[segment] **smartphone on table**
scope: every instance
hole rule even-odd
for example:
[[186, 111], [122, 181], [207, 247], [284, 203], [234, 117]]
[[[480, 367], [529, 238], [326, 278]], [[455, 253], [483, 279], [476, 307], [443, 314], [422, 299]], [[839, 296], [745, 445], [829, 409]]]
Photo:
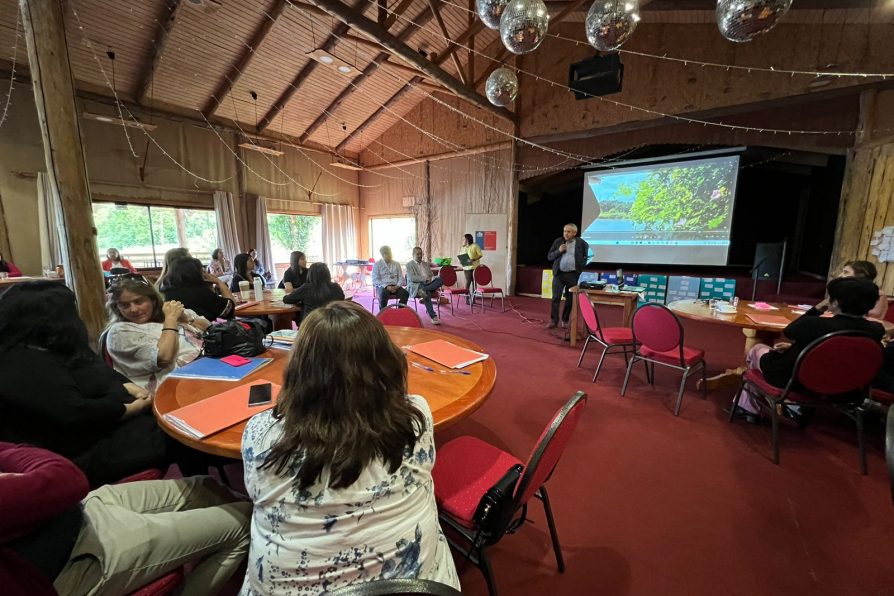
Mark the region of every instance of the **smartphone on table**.
[[249, 407], [253, 407], [270, 404], [272, 400], [272, 390], [271, 383], [265, 383], [261, 384], [253, 385], [250, 388], [248, 403]]

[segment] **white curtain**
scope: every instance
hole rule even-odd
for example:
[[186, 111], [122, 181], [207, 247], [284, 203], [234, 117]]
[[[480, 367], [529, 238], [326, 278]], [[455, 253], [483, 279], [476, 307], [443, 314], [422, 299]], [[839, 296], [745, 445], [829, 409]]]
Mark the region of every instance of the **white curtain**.
[[43, 266], [52, 269], [63, 262], [62, 243], [64, 239], [60, 238], [58, 223], [61, 219], [60, 207], [58, 197], [54, 190], [46, 173], [38, 171], [37, 176], [38, 204], [40, 231], [41, 255], [41, 262]]
[[354, 208], [348, 205], [322, 204], [322, 225], [323, 259], [331, 268], [335, 263], [349, 259], [354, 259], [358, 258]]
[[266, 199], [259, 197], [257, 201], [257, 215], [256, 219], [255, 246], [259, 259], [270, 273], [271, 279], [276, 280], [276, 273], [273, 261], [272, 251], [267, 220], [267, 210]]
[[221, 191], [213, 191], [213, 198], [218, 230], [218, 239], [219, 247], [223, 250], [226, 257], [231, 262], [240, 251], [237, 231], [236, 210], [232, 193]]

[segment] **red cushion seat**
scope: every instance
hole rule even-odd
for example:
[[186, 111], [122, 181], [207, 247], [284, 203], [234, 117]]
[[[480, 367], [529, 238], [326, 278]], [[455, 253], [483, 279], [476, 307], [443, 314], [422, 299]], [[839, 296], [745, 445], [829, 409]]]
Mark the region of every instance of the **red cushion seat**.
[[503, 293], [502, 289], [494, 287], [477, 287], [476, 292], [484, 294], [499, 293]]
[[623, 344], [632, 344], [633, 340], [632, 329], [625, 327], [612, 327], [601, 329], [604, 342], [610, 345]]
[[460, 294], [458, 295], [468, 294], [469, 290], [466, 288], [453, 288], [445, 287], [442, 291], [446, 294]]
[[744, 379], [768, 395], [774, 398], [779, 398], [785, 389], [776, 387], [768, 382], [760, 371], [755, 369], [747, 369], [744, 374]]
[[[663, 352], [655, 351], [645, 346], [640, 349], [641, 356], [658, 361], [675, 365], [679, 365], [680, 361], [680, 352], [678, 348]], [[683, 345], [683, 361], [686, 366], [691, 366], [704, 359], [704, 350]]]
[[433, 474], [436, 500], [439, 508], [468, 528], [474, 527], [473, 516], [482, 496], [515, 464], [525, 464], [510, 454], [474, 437], [462, 436], [447, 443], [439, 448]]
[[877, 388], [873, 388], [871, 394], [872, 399], [878, 402], [885, 404], [894, 404], [894, 393], [887, 392]]

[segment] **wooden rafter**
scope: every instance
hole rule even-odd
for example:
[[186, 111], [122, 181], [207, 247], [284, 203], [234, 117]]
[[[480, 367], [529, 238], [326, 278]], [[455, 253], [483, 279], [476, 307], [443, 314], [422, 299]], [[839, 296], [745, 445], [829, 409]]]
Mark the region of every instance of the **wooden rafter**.
[[[320, 64], [313, 60], [309, 60], [298, 73], [291, 83], [276, 101], [257, 125], [258, 132], [265, 130], [273, 121], [276, 116], [281, 112], [297, 91]], [[344, 23], [339, 23], [319, 48], [326, 52], [330, 52], [351, 27]], [[352, 10], [367, 4], [366, 0], [355, 0]]]
[[[360, 74], [356, 76], [312, 123], [306, 129], [299, 137], [300, 142], [305, 142], [328, 118], [341, 103], [351, 95], [358, 86], [382, 65], [387, 63], [391, 68], [400, 66], [387, 61], [390, 56], [389, 52], [380, 52], [367, 66]], [[396, 37], [402, 41], [414, 33], [417, 27], [424, 26], [433, 16], [432, 11], [424, 11], [415, 21], [406, 25]], [[394, 10], [405, 9], [409, 7], [402, 4]]]
[[[451, 37], [448, 29], [441, 15], [437, 3], [441, 0], [428, 0], [431, 11], [441, 31], [443, 36], [448, 43], [448, 46], [451, 45]], [[464, 85], [468, 85], [470, 81], [467, 78], [456, 52], [450, 54], [460, 80]]]
[[249, 44], [221, 81], [201, 112], [206, 119], [214, 113], [235, 85], [240, 76], [244, 73], [263, 42], [282, 13], [287, 4], [286, 0], [278, 0], [256, 30]]
[[137, 102], [142, 104], [148, 91], [156, 71], [159, 65], [172, 29], [182, 4], [181, 0], [164, 0], [163, 7], [157, 20], [158, 25], [156, 31], [151, 56], [147, 61], [140, 75], [134, 96]]

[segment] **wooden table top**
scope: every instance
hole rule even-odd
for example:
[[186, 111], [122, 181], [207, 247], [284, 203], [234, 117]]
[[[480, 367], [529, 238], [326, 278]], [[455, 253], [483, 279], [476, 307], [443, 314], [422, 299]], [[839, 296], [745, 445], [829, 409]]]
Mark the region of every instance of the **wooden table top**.
[[572, 289], [572, 292], [577, 293], [583, 292], [590, 295], [603, 296], [613, 296], [632, 300], [633, 299], [638, 299], [639, 295], [639, 292], [633, 292], [621, 290], [616, 291], [614, 290], [590, 288], [581, 288], [578, 286]]
[[[443, 429], [468, 416], [480, 407], [491, 393], [496, 380], [496, 366], [493, 357], [465, 368], [471, 375], [431, 373], [414, 366], [408, 366], [408, 393], [423, 395], [432, 410], [436, 430]], [[163, 415], [179, 408], [215, 395], [235, 386], [232, 382], [223, 381], [168, 378], [159, 386], [154, 403], [155, 415], [164, 431], [182, 443], [204, 452], [236, 459], [241, 458], [240, 446], [245, 423], [240, 423], [202, 440], [197, 440], [183, 434], [164, 420]], [[439, 339], [443, 339], [472, 350], [482, 351], [478, 344], [444, 332], [425, 329], [386, 326], [388, 332], [395, 345], [404, 346]], [[273, 349], [262, 355], [275, 361], [248, 376], [242, 383], [263, 379], [279, 384], [283, 384], [283, 374], [290, 352]], [[408, 362], [419, 362], [439, 370], [444, 368], [420, 356], [407, 352]]]
[[[264, 290], [264, 300], [246, 307], [238, 308], [237, 304], [236, 316], [242, 317], [246, 317], [295, 313], [301, 310], [301, 306], [285, 304], [281, 301], [286, 292], [282, 289]], [[235, 293], [237, 298], [240, 296], [239, 292]], [[253, 298], [246, 301], [253, 302]]]
[[743, 300], [739, 301], [736, 313], [723, 314], [711, 309], [706, 302], [694, 300], [678, 300], [666, 305], [680, 317], [696, 320], [742, 328], [754, 329], [764, 331], [782, 332], [784, 325], [771, 325], [756, 323], [746, 315], [751, 314], [758, 314], [780, 316], [792, 321], [798, 318], [805, 311], [801, 310], [796, 311], [784, 303], [768, 303], [777, 310], [764, 310], [753, 308], [755, 302]]
[[9, 277], [0, 279], [0, 285], [4, 286], [35, 281], [46, 281], [46, 280], [64, 283], [64, 277], [40, 277], [20, 276], [18, 277]]

